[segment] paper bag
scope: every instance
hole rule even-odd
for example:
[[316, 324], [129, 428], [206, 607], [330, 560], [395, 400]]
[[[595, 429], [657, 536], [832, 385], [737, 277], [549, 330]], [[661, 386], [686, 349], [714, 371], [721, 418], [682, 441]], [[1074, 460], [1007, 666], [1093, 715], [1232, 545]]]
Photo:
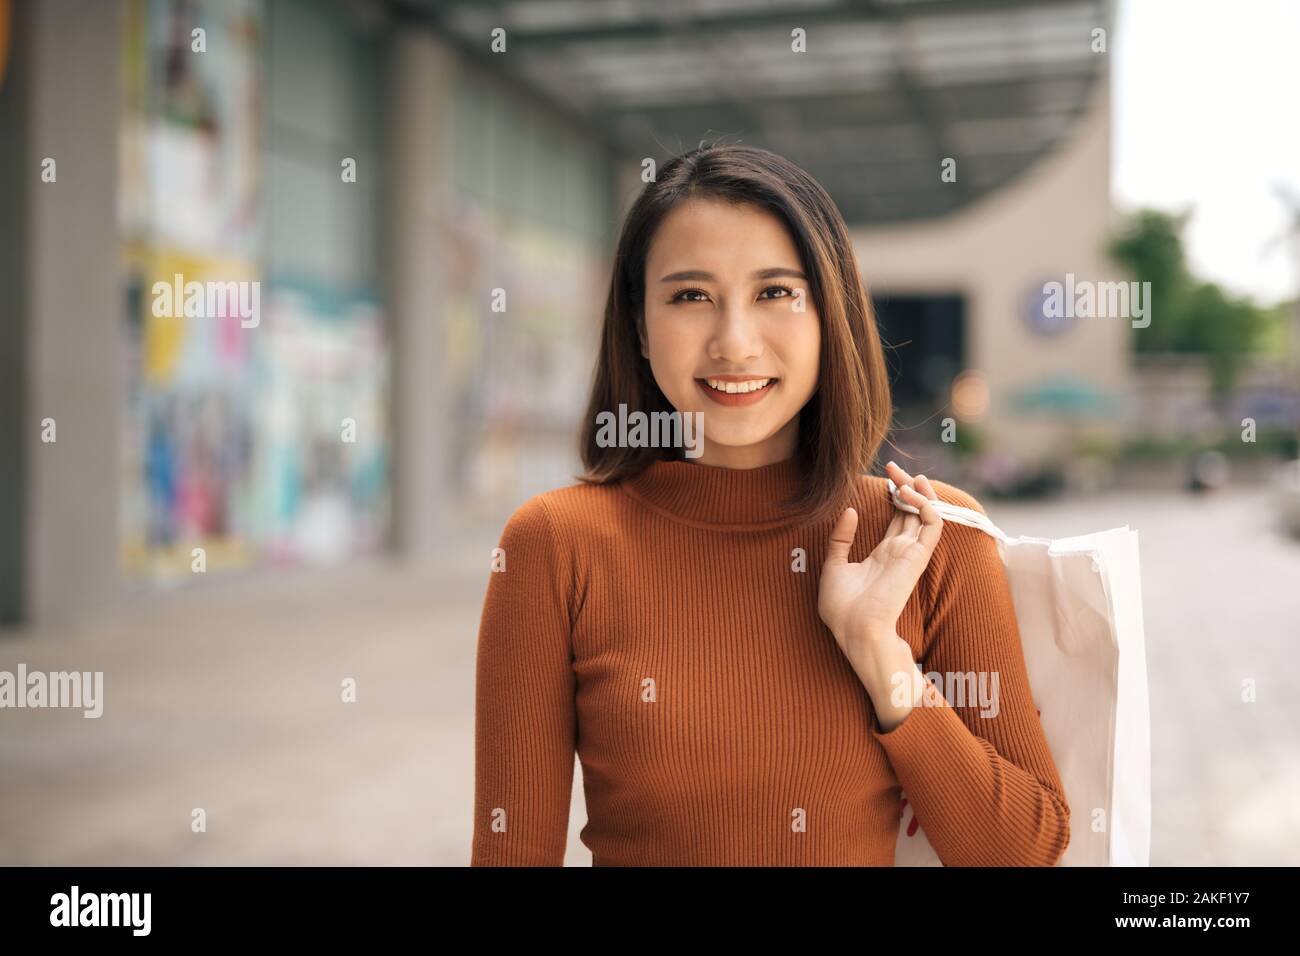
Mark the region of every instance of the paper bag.
[[[982, 513], [943, 502], [933, 503], [943, 520], [978, 528], [996, 539], [1006, 568], [1033, 698], [1071, 810], [1071, 840], [1058, 866], [1147, 866], [1150, 860], [1150, 725], [1139, 568], [1137, 532], [1126, 527], [1058, 540], [1007, 536]], [[942, 865], [914, 818], [905, 793], [895, 857], [895, 866]], [[895, 506], [914, 513], [916, 509], [896, 498]]]

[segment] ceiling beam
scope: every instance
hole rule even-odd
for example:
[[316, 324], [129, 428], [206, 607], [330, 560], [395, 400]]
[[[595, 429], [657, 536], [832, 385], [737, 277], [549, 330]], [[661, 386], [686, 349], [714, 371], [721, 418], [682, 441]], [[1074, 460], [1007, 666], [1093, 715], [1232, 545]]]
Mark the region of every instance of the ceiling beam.
[[[850, 21], [890, 22], [897, 14], [909, 18], [927, 18], [967, 13], [1004, 13], [1029, 9], [1084, 5], [1090, 2], [1099, 5], [1104, 0], [937, 0], [907, 5], [897, 12], [889, 8], [896, 5], [874, 3], [864, 6], [849, 0], [833, 5], [805, 6], [793, 3], [781, 7], [741, 12], [675, 9], [670, 13], [629, 22], [597, 23], [579, 27], [529, 29], [510, 23], [505, 10], [517, 3], [503, 3], [498, 0], [407, 0], [412, 6], [437, 9], [444, 19], [455, 20], [460, 10], [482, 16], [505, 28], [512, 43], [517, 42], [531, 50], [570, 44], [680, 37], [685, 33], [780, 27], [787, 31], [792, 27]], [[592, 10], [599, 10], [600, 3], [592, 3]]]

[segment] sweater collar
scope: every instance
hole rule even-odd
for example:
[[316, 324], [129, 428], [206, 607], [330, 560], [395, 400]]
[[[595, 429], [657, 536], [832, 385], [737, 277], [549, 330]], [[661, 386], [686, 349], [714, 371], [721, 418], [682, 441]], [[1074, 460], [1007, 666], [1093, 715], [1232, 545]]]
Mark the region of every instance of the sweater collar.
[[655, 460], [637, 475], [624, 481], [622, 486], [626, 492], [660, 514], [697, 526], [755, 530], [786, 525], [801, 520], [799, 515], [782, 506], [782, 502], [798, 493], [805, 483], [798, 456], [753, 469], [736, 469], [702, 464], [684, 459]]

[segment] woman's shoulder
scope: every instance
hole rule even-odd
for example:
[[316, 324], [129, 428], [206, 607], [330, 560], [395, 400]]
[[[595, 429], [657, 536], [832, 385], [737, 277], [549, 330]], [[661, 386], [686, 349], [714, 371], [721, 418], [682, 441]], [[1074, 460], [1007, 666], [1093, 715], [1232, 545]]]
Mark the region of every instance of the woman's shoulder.
[[619, 499], [618, 486], [578, 482], [570, 485], [535, 494], [519, 505], [506, 522], [504, 535], [511, 536], [525, 535], [537, 537], [567, 538], [576, 531], [601, 527], [607, 524]]

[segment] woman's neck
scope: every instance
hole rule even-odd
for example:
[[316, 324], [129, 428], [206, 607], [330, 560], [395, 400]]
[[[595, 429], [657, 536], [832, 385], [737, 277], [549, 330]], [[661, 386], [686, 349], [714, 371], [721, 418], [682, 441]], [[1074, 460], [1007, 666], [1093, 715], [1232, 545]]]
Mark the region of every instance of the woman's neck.
[[720, 529], [753, 530], [787, 525], [807, 518], [786, 508], [783, 503], [805, 489], [806, 478], [799, 458], [793, 457], [750, 469], [705, 465], [685, 459], [652, 461], [643, 471], [622, 482], [625, 491], [662, 515], [696, 526]]

